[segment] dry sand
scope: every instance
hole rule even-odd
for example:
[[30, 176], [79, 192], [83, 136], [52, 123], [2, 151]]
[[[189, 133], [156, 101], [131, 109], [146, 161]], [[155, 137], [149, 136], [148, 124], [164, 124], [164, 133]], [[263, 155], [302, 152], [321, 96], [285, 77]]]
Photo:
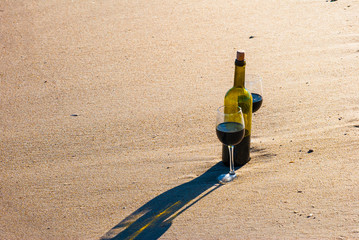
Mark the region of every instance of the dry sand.
[[[186, 1], [83, 1], [79, 0], [19, 1], [1, 0], [0, 8], [0, 239], [201, 239], [359, 239], [359, 9], [359, 0], [340, 0], [328, 3], [324, 0]], [[215, 135], [215, 110], [223, 101], [224, 94], [233, 84], [233, 63], [237, 48], [247, 52], [247, 72], [263, 76], [264, 105], [253, 117], [252, 161], [236, 171], [240, 178], [224, 187], [216, 184], [215, 177], [228, 170], [220, 164], [221, 146]]]

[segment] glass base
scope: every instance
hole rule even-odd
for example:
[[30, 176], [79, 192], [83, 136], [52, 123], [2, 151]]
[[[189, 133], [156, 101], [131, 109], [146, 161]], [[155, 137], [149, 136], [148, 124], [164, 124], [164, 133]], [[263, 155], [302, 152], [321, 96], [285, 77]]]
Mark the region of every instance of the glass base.
[[224, 184], [225, 184], [234, 180], [237, 176], [234, 172], [234, 174], [226, 173], [228, 174], [221, 174], [218, 178], [219, 183]]

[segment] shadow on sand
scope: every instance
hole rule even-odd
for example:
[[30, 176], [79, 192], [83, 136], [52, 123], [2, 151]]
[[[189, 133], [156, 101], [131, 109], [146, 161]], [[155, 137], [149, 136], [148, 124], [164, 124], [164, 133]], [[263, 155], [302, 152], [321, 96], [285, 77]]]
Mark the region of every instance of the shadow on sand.
[[128, 239], [156, 239], [163, 235], [169, 228], [175, 218], [194, 204], [221, 186], [217, 181], [217, 177], [222, 173], [228, 172], [228, 168], [221, 163], [217, 163], [200, 176], [188, 182], [173, 188], [163, 193], [151, 200], [127, 217], [101, 237], [102, 240], [107, 239], [117, 240]]

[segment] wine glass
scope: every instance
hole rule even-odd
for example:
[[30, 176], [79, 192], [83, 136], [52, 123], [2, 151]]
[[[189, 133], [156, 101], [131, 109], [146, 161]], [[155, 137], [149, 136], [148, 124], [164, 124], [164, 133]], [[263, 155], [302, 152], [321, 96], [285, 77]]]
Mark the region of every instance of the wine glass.
[[217, 136], [222, 143], [228, 146], [229, 153], [230, 159], [230, 169], [228, 174], [222, 174], [218, 177], [218, 181], [223, 184], [231, 181], [236, 178], [236, 174], [234, 170], [233, 151], [233, 147], [241, 142], [244, 136], [245, 130], [244, 120], [242, 110], [239, 106], [229, 105], [225, 105], [217, 108], [216, 128], [216, 132]]
[[245, 79], [245, 88], [251, 93], [253, 100], [253, 104], [252, 111], [253, 113], [257, 111], [258, 111], [261, 106], [263, 101], [263, 97], [262, 80], [261, 76], [254, 74], [246, 74]]

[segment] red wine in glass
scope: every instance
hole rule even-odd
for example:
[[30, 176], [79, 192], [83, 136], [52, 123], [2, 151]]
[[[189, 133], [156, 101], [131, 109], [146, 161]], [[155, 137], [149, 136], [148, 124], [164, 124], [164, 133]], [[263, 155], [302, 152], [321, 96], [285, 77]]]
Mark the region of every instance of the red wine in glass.
[[228, 146], [229, 145], [236, 145], [240, 143], [244, 136], [244, 127], [241, 123], [233, 122], [222, 122], [217, 126], [216, 131], [218, 139], [224, 144]]
[[252, 111], [253, 113], [259, 110], [261, 106], [263, 101], [263, 98], [260, 94], [256, 93], [251, 93], [253, 100]]

